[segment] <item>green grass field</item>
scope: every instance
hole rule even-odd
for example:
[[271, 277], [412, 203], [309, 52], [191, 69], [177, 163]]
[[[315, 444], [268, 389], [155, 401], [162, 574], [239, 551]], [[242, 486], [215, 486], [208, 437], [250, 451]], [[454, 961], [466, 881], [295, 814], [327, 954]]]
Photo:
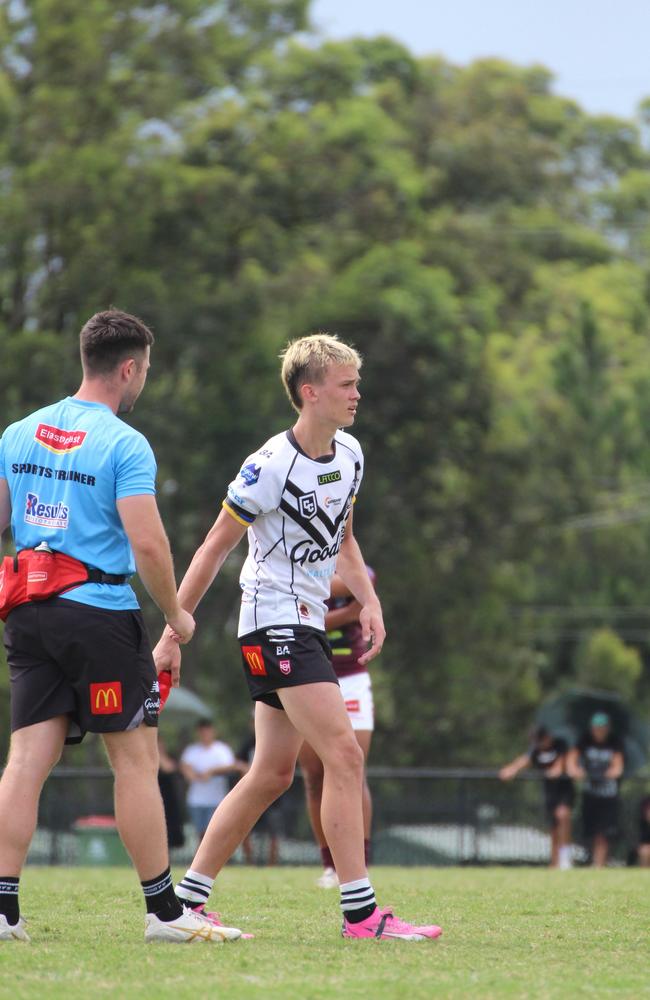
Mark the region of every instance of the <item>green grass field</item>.
[[382, 905], [392, 904], [406, 919], [435, 919], [445, 928], [441, 940], [424, 943], [344, 941], [339, 936], [338, 895], [315, 888], [316, 869], [228, 869], [220, 878], [213, 902], [227, 921], [256, 933], [256, 939], [215, 946], [144, 945], [143, 908], [133, 873], [126, 869], [28, 868], [21, 881], [22, 908], [29, 921], [30, 945], [0, 943], [0, 997], [13, 999], [86, 1000], [97, 998], [196, 998], [309, 1000], [319, 998], [499, 998], [650, 997], [650, 871], [624, 870], [554, 872], [525, 869], [374, 869], [374, 883]]

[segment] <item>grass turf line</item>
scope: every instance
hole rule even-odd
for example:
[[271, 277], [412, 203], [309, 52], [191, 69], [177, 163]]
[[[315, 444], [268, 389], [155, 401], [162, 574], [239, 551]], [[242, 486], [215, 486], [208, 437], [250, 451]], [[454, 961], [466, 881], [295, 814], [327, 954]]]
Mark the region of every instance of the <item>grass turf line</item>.
[[441, 940], [414, 944], [395, 941], [342, 941], [337, 892], [315, 888], [316, 869], [227, 869], [219, 878], [212, 905], [221, 910], [225, 921], [257, 934], [254, 940], [215, 946], [144, 945], [143, 906], [134, 872], [118, 868], [76, 869], [27, 867], [21, 882], [21, 905], [28, 920], [32, 944], [0, 943], [0, 997], [15, 1000], [85, 1000], [98, 998], [183, 1000], [202, 995], [225, 1000], [316, 1000], [343, 997], [353, 1000], [530, 998], [536, 1000], [650, 997], [650, 872], [635, 870], [576, 870], [569, 872], [523, 869], [374, 869], [373, 879], [381, 905], [394, 904], [397, 913], [407, 919], [439, 922], [445, 931]]

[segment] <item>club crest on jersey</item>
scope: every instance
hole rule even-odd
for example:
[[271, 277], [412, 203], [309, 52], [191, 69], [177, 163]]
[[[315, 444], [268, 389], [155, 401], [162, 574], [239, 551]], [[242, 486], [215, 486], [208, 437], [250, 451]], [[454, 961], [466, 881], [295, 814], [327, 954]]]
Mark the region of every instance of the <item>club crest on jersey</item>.
[[303, 495], [298, 498], [299, 509], [302, 516], [308, 519], [311, 519], [316, 516], [318, 508], [316, 494], [313, 490], [312, 492]]
[[240, 476], [243, 480], [245, 485], [250, 486], [256, 484], [259, 478], [261, 470], [261, 466], [257, 466], [253, 463], [249, 463], [240, 470]]
[[67, 529], [69, 525], [69, 507], [61, 501], [54, 503], [42, 503], [38, 494], [27, 492], [24, 519], [25, 523], [51, 528]]
[[40, 423], [37, 428], [34, 435], [35, 440], [44, 447], [55, 454], [61, 455], [70, 453], [78, 449], [82, 446], [87, 435], [87, 431], [67, 431], [51, 425]]

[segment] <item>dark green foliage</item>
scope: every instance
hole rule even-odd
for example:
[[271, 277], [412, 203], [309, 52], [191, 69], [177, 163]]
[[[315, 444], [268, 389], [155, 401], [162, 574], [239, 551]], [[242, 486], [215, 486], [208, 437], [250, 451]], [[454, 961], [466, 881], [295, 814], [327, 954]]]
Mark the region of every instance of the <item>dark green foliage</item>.
[[[386, 37], [306, 47], [295, 33], [306, 27], [306, 0], [232, 0], [228, 4], [26, 0], [0, 11], [0, 393], [3, 425], [77, 386], [77, 331], [88, 314], [111, 303], [139, 313], [157, 333], [149, 386], [132, 420], [151, 438], [159, 460], [161, 505], [181, 573], [216, 513], [226, 485], [244, 456], [291, 420], [277, 377], [277, 355], [288, 338], [323, 327], [353, 342], [365, 356], [358, 432], [369, 461], [355, 525], [368, 559], [377, 570], [391, 638], [376, 673], [379, 710], [377, 760], [434, 764], [486, 762], [514, 750], [541, 697], [586, 669], [580, 651], [594, 630], [608, 627], [648, 658], [649, 542], [646, 515], [650, 407], [647, 153], [634, 123], [586, 115], [576, 104], [552, 93], [549, 72], [486, 59], [461, 70], [439, 59], [418, 59]], [[220, 706], [235, 736], [248, 711], [234, 638], [239, 554], [234, 555], [200, 610], [200, 631], [184, 658], [185, 679]], [[633, 685], [635, 698], [650, 702], [646, 665]]]

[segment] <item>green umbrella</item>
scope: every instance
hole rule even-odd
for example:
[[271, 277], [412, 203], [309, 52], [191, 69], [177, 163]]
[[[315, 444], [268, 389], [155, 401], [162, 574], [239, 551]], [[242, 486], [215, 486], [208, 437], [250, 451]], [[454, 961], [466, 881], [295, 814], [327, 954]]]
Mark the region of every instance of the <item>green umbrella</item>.
[[186, 688], [180, 687], [171, 689], [168, 699], [161, 714], [161, 718], [165, 718], [169, 715], [192, 715], [197, 717], [212, 718], [214, 713], [211, 707], [196, 694]]
[[536, 715], [536, 723], [544, 726], [555, 735], [565, 738], [571, 744], [575, 744], [589, 728], [591, 717], [599, 711], [609, 715], [612, 732], [624, 740], [625, 774], [631, 775], [646, 763], [650, 741], [650, 733], [648, 724], [639, 719], [618, 694], [611, 692], [582, 689], [572, 689], [551, 698], [542, 704]]

